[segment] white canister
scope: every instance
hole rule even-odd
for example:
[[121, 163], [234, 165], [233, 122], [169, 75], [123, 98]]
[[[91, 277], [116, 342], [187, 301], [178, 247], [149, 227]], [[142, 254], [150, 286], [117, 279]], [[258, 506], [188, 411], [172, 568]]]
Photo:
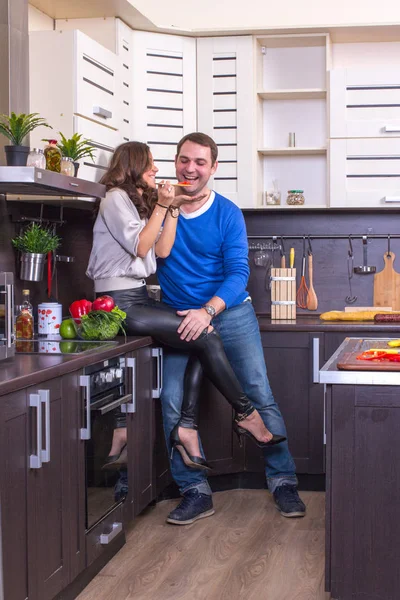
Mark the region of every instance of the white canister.
[[39, 341], [39, 352], [42, 353], [55, 353], [59, 354], [61, 353], [60, 348], [60, 342], [58, 341], [49, 341], [44, 339]]
[[38, 335], [50, 335], [59, 334], [59, 331], [62, 320], [62, 305], [58, 303], [50, 302], [46, 303], [42, 303], [38, 305]]

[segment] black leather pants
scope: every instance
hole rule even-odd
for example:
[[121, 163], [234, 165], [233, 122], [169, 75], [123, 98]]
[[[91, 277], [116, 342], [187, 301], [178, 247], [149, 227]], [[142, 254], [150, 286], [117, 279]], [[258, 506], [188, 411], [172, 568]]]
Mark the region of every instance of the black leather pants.
[[194, 356], [190, 358], [185, 375], [185, 380], [181, 426], [197, 428], [199, 395], [199, 390], [201, 379], [201, 372], [198, 363], [193, 357], [197, 357], [206, 376], [225, 397], [237, 413], [248, 416], [255, 408], [244, 393], [236, 376], [226, 356], [220, 336], [214, 329], [211, 333], [204, 332], [195, 340], [187, 341], [181, 340], [177, 331], [182, 319], [176, 313], [175, 309], [154, 301], [148, 298], [146, 287], [128, 290], [109, 291], [102, 293], [112, 296], [119, 308], [127, 313], [126, 322], [126, 330], [128, 335], [150, 336], [159, 342], [176, 349], [189, 352]]

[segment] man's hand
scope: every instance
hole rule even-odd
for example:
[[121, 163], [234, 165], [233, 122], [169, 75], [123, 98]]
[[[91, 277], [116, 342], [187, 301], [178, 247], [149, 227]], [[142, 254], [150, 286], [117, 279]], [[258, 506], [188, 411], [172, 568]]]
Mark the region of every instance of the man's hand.
[[177, 331], [180, 335], [180, 339], [185, 340], [188, 342], [192, 340], [196, 340], [200, 335], [210, 324], [211, 318], [205, 310], [201, 308], [202, 309], [196, 309], [177, 311], [177, 315], [185, 317], [181, 323]]
[[189, 204], [198, 202], [204, 199], [207, 195], [207, 193], [202, 193], [195, 196], [190, 196], [183, 194], [176, 195], [174, 201], [174, 205], [179, 207], [184, 204]]

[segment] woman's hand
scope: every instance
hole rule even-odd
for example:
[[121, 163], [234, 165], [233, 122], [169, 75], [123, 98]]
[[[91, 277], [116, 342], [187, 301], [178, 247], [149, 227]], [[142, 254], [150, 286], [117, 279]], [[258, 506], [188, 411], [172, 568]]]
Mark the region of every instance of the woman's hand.
[[167, 181], [162, 180], [158, 185], [158, 202], [166, 206], [170, 206], [174, 202], [175, 198], [175, 189], [171, 182], [167, 180]]

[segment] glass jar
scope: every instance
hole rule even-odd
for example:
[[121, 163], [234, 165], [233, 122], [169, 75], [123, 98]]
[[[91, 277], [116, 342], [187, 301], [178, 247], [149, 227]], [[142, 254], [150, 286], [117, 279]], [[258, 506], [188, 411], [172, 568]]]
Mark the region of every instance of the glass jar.
[[61, 150], [57, 146], [57, 140], [48, 140], [48, 145], [44, 149], [44, 153], [46, 160], [46, 169], [51, 171], [60, 173], [61, 169], [61, 165], [62, 155]]
[[268, 206], [276, 205], [280, 205], [281, 201], [281, 192], [278, 190], [269, 190], [265, 192], [265, 204]]
[[70, 176], [74, 176], [75, 167], [74, 166], [72, 158], [63, 156], [61, 162], [61, 172], [62, 174]]
[[27, 159], [27, 166], [40, 168], [41, 169], [45, 169], [46, 167], [46, 158], [45, 158], [43, 150], [39, 148], [33, 148], [30, 152]]
[[287, 199], [286, 201], [288, 205], [302, 205], [305, 203], [305, 199], [303, 194], [303, 190], [289, 190], [288, 193]]

